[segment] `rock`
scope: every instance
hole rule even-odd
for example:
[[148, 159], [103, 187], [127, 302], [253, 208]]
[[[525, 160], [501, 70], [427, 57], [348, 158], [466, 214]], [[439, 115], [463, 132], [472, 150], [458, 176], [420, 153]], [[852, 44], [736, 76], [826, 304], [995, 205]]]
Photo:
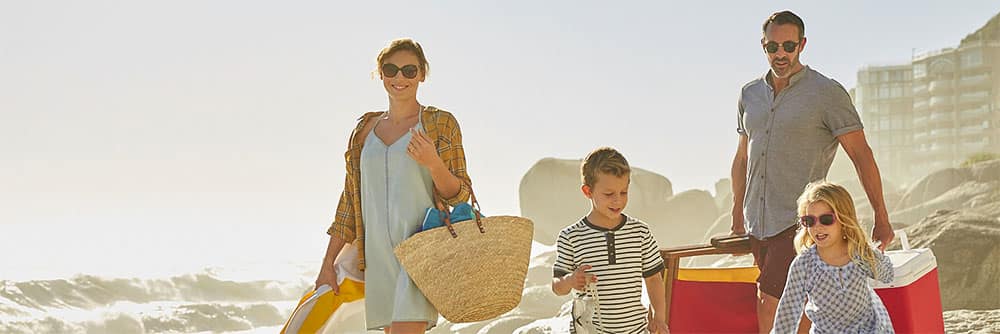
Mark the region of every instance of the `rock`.
[[965, 182], [973, 180], [972, 172], [966, 168], [948, 168], [933, 173], [923, 178], [919, 181], [904, 194], [895, 208], [898, 210], [905, 210], [931, 200], [941, 195], [955, 187]]
[[971, 166], [972, 178], [979, 182], [991, 182], [1000, 180], [1000, 159], [994, 159], [996, 160], [982, 161]]
[[730, 212], [733, 204], [732, 187], [731, 179], [725, 178], [716, 182], [714, 187], [715, 189], [715, 196], [714, 196], [716, 205], [720, 212]]
[[[519, 198], [521, 215], [533, 220], [535, 228], [535, 240], [546, 245], [554, 244], [560, 230], [564, 227], [577, 221], [590, 211], [590, 203], [580, 190], [582, 183], [580, 172], [581, 160], [573, 160], [546, 158], [539, 161], [529, 169], [522, 179], [519, 188]], [[632, 169], [629, 202], [625, 211], [636, 218], [650, 222], [662, 208], [664, 201], [673, 195], [671, 182], [661, 175], [633, 166]]]
[[522, 299], [517, 308], [511, 313], [526, 316], [536, 319], [553, 317], [557, 315], [559, 311], [559, 306], [572, 299], [570, 295], [558, 296], [552, 291], [550, 284], [527, 287], [522, 295]]
[[494, 321], [479, 330], [476, 334], [506, 334], [511, 333], [524, 325], [534, 321], [538, 318], [533, 317], [518, 315], [501, 318]]
[[1000, 333], [1000, 310], [955, 310], [953, 311], [947, 311], [943, 312], [944, 323], [946, 332], [956, 334], [977, 334]]
[[529, 267], [525, 283], [525, 287], [538, 286], [549, 286], [553, 277], [553, 268], [557, 254], [553, 248], [552, 250], [545, 251], [532, 257], [529, 263]]
[[667, 248], [701, 243], [706, 229], [710, 228], [719, 216], [719, 211], [712, 196], [705, 190], [689, 190], [680, 193], [668, 199], [655, 219], [647, 220], [661, 248]]
[[[928, 215], [939, 210], [947, 210], [970, 209], [972, 204], [983, 205], [982, 200], [984, 197], [996, 192], [1000, 189], [1000, 182], [985, 183], [981, 183], [973, 181], [968, 181], [954, 187], [937, 197], [925, 202], [913, 206], [908, 209], [890, 213], [890, 221], [894, 223], [900, 223], [909, 225], [919, 221]], [[977, 198], [979, 201], [972, 201]]]
[[966, 309], [1000, 309], [1000, 268], [1000, 220], [973, 213], [941, 210], [927, 217], [917, 224], [906, 229], [911, 244], [914, 248], [930, 247], [937, 259], [942, 301], [945, 310]]

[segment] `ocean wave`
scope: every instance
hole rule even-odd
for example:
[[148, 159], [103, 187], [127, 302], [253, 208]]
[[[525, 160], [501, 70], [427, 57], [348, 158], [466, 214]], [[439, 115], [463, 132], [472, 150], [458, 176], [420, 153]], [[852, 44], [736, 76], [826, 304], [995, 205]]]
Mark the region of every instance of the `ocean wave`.
[[[13, 334], [56, 333], [119, 333], [124, 334], [214, 332], [246, 331], [262, 327], [283, 325], [287, 313], [272, 303], [234, 304], [204, 303], [206, 304], [182, 304], [171, 307], [158, 306], [159, 310], [134, 313], [114, 311], [101, 312], [92, 319], [77, 321], [71, 321], [57, 316], [46, 316], [39, 318], [4, 321], [0, 322], [0, 332]], [[111, 309], [117, 308], [112, 305]]]
[[0, 281], [0, 315], [15, 316], [24, 316], [27, 310], [44, 310], [54, 308], [94, 309], [120, 302], [128, 302], [141, 304], [160, 301], [209, 302], [257, 302], [297, 300], [311, 285], [305, 278], [292, 282], [270, 281], [251, 281], [243, 282], [219, 279], [210, 273], [197, 273], [161, 279], [105, 278], [92, 275], [79, 275], [69, 279], [43, 280], [20, 282]]

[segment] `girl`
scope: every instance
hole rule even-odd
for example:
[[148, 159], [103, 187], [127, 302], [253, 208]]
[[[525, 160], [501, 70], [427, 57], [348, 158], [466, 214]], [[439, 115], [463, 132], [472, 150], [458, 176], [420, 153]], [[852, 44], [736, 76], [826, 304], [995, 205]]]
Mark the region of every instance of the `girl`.
[[470, 195], [470, 184], [458, 123], [450, 113], [430, 106], [421, 105], [417, 100], [417, 89], [428, 73], [428, 62], [420, 45], [410, 39], [396, 39], [384, 48], [376, 58], [378, 73], [388, 97], [389, 107], [386, 112], [370, 112], [361, 117], [350, 138], [346, 157], [347, 175], [335, 220], [329, 229], [330, 241], [316, 285], [329, 284], [337, 294], [334, 261], [347, 242], [358, 249], [358, 269], [364, 270], [365, 284], [366, 325], [369, 330], [382, 330], [386, 333], [422, 333], [436, 325], [438, 313], [402, 268], [393, 252], [395, 246], [419, 230], [427, 208], [433, 205], [435, 195], [451, 206], [467, 201]]
[[888, 314], [882, 302], [867, 282], [870, 277], [886, 283], [891, 282], [894, 276], [892, 264], [886, 256], [868, 244], [868, 240], [859, 225], [851, 196], [843, 187], [829, 182], [816, 182], [808, 185], [798, 200], [798, 209], [801, 227], [795, 238], [796, 248], [799, 254], [792, 262], [785, 287], [776, 314], [772, 333], [794, 333], [797, 329], [803, 310], [812, 322], [811, 333], [894, 333]]

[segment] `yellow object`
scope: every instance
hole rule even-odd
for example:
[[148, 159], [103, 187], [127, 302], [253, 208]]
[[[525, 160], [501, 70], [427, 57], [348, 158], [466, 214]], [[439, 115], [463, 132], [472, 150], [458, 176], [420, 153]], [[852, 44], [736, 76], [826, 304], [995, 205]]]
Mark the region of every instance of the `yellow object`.
[[759, 273], [758, 267], [738, 267], [736, 268], [681, 268], [678, 272], [678, 280], [706, 282], [736, 282], [755, 283]]
[[345, 278], [339, 286], [339, 293], [335, 295], [329, 286], [323, 285], [309, 292], [303, 296], [282, 330], [280, 334], [307, 333], [317, 333], [341, 305], [364, 298], [364, 283]]

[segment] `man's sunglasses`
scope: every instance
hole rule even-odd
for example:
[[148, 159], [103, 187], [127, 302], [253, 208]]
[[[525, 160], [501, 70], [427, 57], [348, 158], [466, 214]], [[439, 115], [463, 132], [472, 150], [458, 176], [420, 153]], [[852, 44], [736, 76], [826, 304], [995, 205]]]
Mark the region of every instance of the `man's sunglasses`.
[[764, 44], [764, 49], [769, 53], [777, 53], [779, 46], [783, 48], [785, 52], [790, 53], [795, 51], [797, 47], [800, 43], [799, 42], [787, 41], [779, 44], [778, 42], [771, 41]]
[[834, 214], [823, 214], [818, 217], [810, 215], [807, 215], [800, 217], [800, 224], [805, 227], [810, 228], [814, 226], [817, 222], [823, 225], [828, 226], [833, 224], [836, 219]]
[[411, 79], [416, 78], [419, 71], [418, 67], [415, 65], [406, 65], [401, 68], [394, 64], [388, 63], [384, 63], [381, 68], [382, 74], [386, 77], [392, 78], [396, 76], [398, 72], [402, 71], [404, 77]]

